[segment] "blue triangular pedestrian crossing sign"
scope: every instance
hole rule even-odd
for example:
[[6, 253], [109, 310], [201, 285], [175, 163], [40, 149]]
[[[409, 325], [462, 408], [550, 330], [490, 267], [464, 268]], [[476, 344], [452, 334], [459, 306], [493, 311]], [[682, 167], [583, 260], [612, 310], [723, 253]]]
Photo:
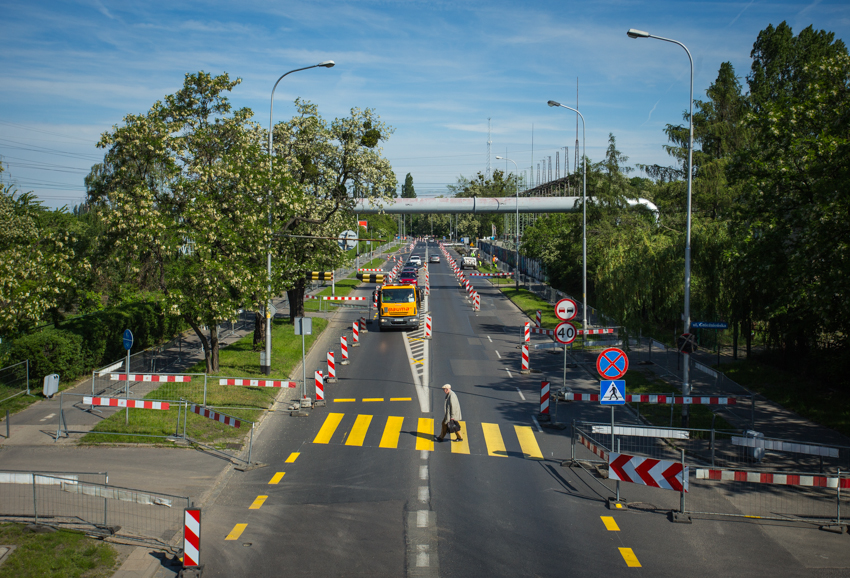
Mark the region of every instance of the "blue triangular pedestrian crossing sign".
[[625, 404], [625, 380], [605, 380], [600, 382], [600, 403], [603, 405], [621, 405]]

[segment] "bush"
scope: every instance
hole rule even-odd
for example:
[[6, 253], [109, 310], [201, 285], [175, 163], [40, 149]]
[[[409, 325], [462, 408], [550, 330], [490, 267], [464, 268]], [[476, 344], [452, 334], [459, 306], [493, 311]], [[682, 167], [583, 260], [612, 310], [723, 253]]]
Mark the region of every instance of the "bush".
[[30, 367], [30, 378], [38, 384], [47, 374], [58, 373], [64, 381], [75, 379], [84, 373], [88, 368], [84, 365], [82, 351], [83, 337], [70, 332], [57, 330], [46, 330], [41, 332], [26, 335], [15, 340], [11, 348], [11, 363], [15, 363], [29, 359]]

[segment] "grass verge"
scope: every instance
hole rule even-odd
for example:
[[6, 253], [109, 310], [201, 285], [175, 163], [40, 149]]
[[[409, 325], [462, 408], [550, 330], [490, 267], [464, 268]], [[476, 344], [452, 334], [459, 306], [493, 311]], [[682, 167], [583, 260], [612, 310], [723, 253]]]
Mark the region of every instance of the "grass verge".
[[[275, 379], [287, 379], [290, 373], [301, 359], [301, 336], [294, 335], [294, 326], [285, 320], [275, 319], [272, 328], [272, 375], [266, 376], [259, 371], [259, 353], [253, 350], [253, 335], [249, 335], [220, 351], [219, 376]], [[125, 424], [125, 411], [120, 411], [106, 418], [81, 439], [80, 444], [121, 443], [150, 443], [157, 438], [116, 434], [143, 434], [147, 436], [167, 436], [183, 432], [183, 414], [178, 425], [178, 408], [174, 405], [167, 411], [155, 410], [129, 409], [129, 422]], [[216, 379], [207, 383], [206, 405], [242, 420], [256, 421], [264, 410], [271, 406], [279, 392], [278, 388], [257, 388], [219, 385]], [[185, 424], [187, 437], [219, 447], [240, 445], [247, 431], [246, 427], [233, 428], [194, 414], [189, 414]], [[193, 403], [201, 403], [203, 399], [203, 381], [196, 378], [191, 382], [184, 384], [167, 383], [147, 395], [146, 399], [185, 399]], [[313, 334], [304, 337], [304, 346], [308, 350], [326, 327], [328, 322], [325, 318], [313, 317]], [[204, 363], [199, 362], [185, 373], [203, 373]], [[170, 444], [163, 439], [159, 443]]]
[[798, 375], [761, 362], [756, 358], [722, 365], [721, 369], [727, 376], [743, 386], [758, 393], [805, 418], [850, 437], [850, 395], [830, 386], [827, 382]]
[[117, 552], [111, 545], [87, 537], [81, 532], [61, 529], [55, 532], [45, 533], [35, 533], [27, 531], [24, 524], [0, 524], [0, 544], [18, 546], [0, 568], [0, 578], [105, 578], [111, 576], [116, 569]]
[[[542, 310], [542, 327], [553, 330], [560, 321], [554, 314], [554, 307], [549, 305], [547, 301], [539, 297], [533, 293], [523, 288], [517, 289], [513, 286], [502, 286], [501, 291], [525, 313], [531, 320], [535, 319], [537, 310]], [[580, 329], [581, 323], [573, 320], [573, 324]]]

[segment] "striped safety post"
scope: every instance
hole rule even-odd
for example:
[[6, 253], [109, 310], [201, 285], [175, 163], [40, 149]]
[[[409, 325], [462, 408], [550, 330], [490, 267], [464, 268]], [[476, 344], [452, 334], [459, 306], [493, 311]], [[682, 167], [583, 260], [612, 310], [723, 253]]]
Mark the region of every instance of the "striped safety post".
[[480, 311], [480, 294], [476, 291], [474, 294], [474, 307], [475, 311]]
[[550, 382], [546, 381], [541, 381], [540, 402], [540, 414], [545, 416], [549, 416], [549, 402]]
[[360, 321], [360, 329], [361, 333], [367, 333], [368, 331], [367, 327], [366, 326], [366, 318], [361, 316]]
[[537, 309], [536, 314], [536, 326], [538, 327], [542, 327], [542, 311]]
[[432, 318], [430, 314], [425, 316], [425, 328], [424, 339], [432, 339]]
[[353, 340], [352, 347], [360, 347], [359, 338], [359, 321], [355, 320], [352, 327], [353, 333]]
[[530, 329], [530, 324], [531, 323], [527, 322], [524, 325], [524, 336], [523, 341], [527, 343], [528, 342], [530, 341], [530, 333], [531, 333]]
[[529, 351], [528, 344], [524, 343], [522, 346], [522, 361], [521, 374], [529, 374], [530, 372], [529, 355]]
[[349, 363], [348, 348], [347, 343], [347, 339], [345, 335], [340, 336], [341, 356], [341, 365], [348, 365]]
[[183, 568], [200, 568], [200, 549], [201, 527], [201, 508], [186, 508], [184, 511], [184, 528], [183, 551]]
[[327, 356], [327, 368], [328, 376], [326, 381], [329, 383], [336, 383], [336, 373], [335, 368], [334, 351], [328, 351]]
[[315, 401], [317, 402], [321, 402], [325, 400], [323, 388], [323, 382], [324, 380], [322, 371], [318, 370], [315, 373], [315, 390], [316, 388]]

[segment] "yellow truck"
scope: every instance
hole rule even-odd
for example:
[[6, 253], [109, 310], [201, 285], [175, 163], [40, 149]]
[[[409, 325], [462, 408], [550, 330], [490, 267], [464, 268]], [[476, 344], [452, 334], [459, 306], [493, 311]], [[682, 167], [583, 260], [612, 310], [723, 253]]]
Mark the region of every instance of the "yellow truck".
[[412, 284], [403, 285], [386, 285], [377, 289], [377, 294], [380, 330], [396, 328], [407, 329], [415, 329], [419, 327], [422, 302], [422, 291]]

